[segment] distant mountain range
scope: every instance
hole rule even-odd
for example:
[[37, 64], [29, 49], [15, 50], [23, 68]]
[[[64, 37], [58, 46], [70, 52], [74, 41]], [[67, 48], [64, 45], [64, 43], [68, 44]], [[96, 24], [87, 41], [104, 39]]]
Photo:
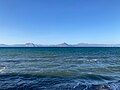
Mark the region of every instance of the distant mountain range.
[[71, 44], [63, 43], [55, 45], [44, 45], [31, 43], [27, 43], [25, 44], [16, 44], [12, 45], [0, 44], [0, 47], [120, 47], [120, 44], [93, 44], [83, 43], [75, 44]]

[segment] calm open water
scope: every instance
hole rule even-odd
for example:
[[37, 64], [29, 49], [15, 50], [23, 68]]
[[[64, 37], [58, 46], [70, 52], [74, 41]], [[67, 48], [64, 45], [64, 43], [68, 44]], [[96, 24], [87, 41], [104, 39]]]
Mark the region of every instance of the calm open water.
[[0, 48], [0, 90], [51, 90], [120, 90], [120, 48]]

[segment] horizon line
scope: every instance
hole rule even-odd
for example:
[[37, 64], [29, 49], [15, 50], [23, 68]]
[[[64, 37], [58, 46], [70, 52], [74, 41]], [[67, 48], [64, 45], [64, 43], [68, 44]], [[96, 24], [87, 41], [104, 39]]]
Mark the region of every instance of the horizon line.
[[83, 44], [107, 44], [105, 45], [109, 44], [107, 45], [113, 44], [111, 45], [116, 45], [120, 44], [120, 43], [68, 43], [64, 42], [62, 43], [58, 43], [54, 44], [56, 43], [52, 44], [48, 44], [38, 43], [26, 42], [28, 43], [14, 43], [10, 44], [6, 43], [0, 43], [1, 46], [2, 44], [5, 45], [13, 45], [26, 44], [30, 44], [43, 45], [53, 45], [66, 44], [70, 45]]

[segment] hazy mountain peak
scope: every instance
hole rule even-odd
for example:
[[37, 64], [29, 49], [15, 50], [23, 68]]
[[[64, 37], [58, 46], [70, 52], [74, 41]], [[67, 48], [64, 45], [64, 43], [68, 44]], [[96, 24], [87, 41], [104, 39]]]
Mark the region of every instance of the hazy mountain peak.
[[31, 43], [26, 43], [25, 46], [28, 47], [35, 47], [35, 44]]
[[64, 42], [65, 43], [61, 43], [61, 45], [68, 45], [68, 44]]
[[64, 42], [64, 43], [59, 44], [56, 46], [62, 47], [66, 47], [70, 45], [68, 44]]

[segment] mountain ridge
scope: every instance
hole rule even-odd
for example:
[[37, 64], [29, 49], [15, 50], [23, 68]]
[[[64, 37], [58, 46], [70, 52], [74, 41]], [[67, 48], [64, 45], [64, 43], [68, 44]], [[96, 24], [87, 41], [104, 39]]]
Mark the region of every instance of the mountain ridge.
[[32, 43], [18, 44], [14, 44], [10, 45], [4, 44], [0, 44], [0, 47], [120, 47], [120, 44], [95, 44], [83, 43], [73, 44], [69, 44], [64, 42], [64, 43], [52, 45], [48, 45], [36, 44]]

